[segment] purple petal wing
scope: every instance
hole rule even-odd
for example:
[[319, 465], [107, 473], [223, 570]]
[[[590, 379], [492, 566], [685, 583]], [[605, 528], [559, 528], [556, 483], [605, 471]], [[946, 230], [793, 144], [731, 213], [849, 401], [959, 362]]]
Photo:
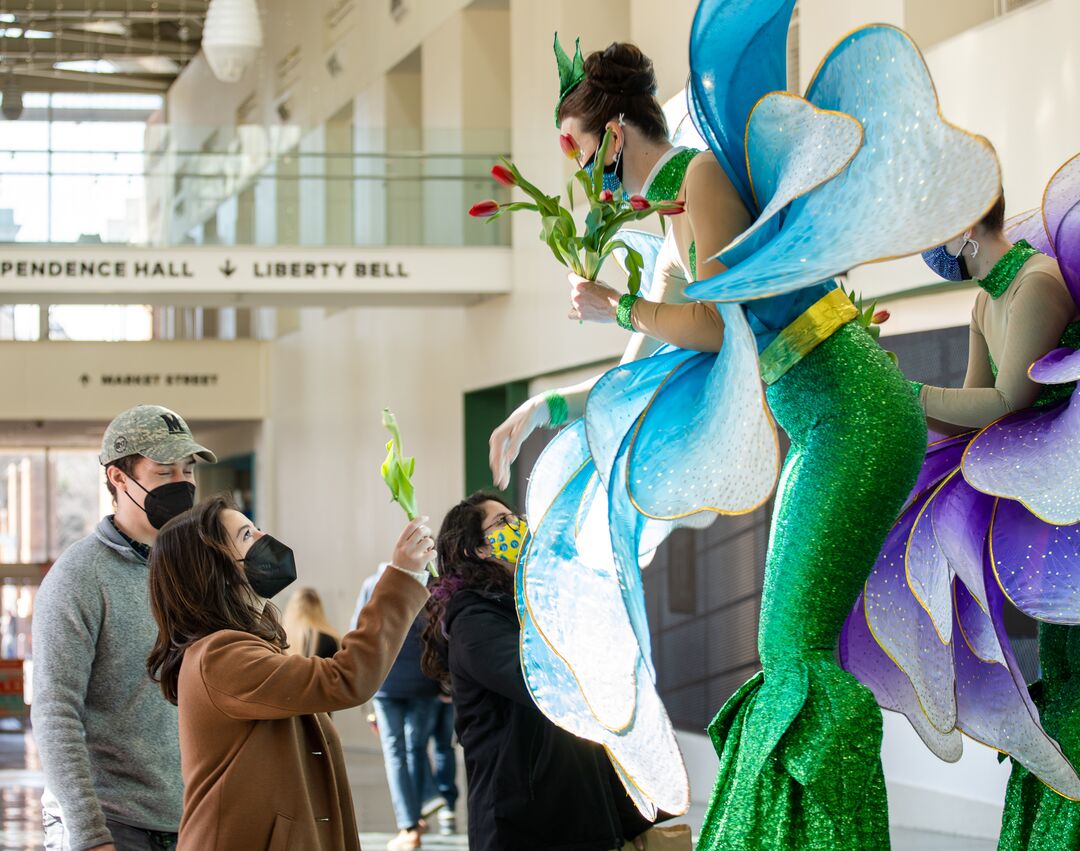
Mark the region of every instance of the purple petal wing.
[[944, 735], [955, 727], [956, 709], [954, 694], [954, 676], [950, 646], [942, 641], [930, 617], [913, 594], [907, 582], [905, 557], [912, 529], [927, 500], [921, 499], [907, 510], [891, 531], [864, 587], [866, 622], [874, 639], [894, 662], [908, 677], [930, 724]]
[[984, 557], [994, 498], [970, 488], [958, 471], [945, 482], [932, 502], [932, 515], [934, 532], [937, 544], [953, 572], [985, 609], [987, 599], [984, 581]]
[[840, 637], [840, 659], [842, 667], [870, 689], [881, 707], [904, 714], [930, 750], [945, 762], [956, 762], [962, 754], [962, 739], [957, 729], [944, 733], [935, 729], [922, 709], [909, 679], [875, 640], [866, 622], [864, 598], [860, 595]]
[[1080, 307], [1080, 155], [1076, 155], [1064, 164], [1051, 179], [1044, 193], [1043, 202], [1043, 217], [1046, 229], [1066, 282], [1076, 303]]
[[1029, 409], [1009, 415], [989, 425], [973, 439], [963, 459], [962, 465], [965, 478], [976, 489], [992, 495], [1020, 501], [1034, 514], [1050, 524], [1070, 525], [1080, 522], [1080, 397], [1075, 393], [1069, 401], [1048, 409]]
[[1042, 217], [1042, 207], [1028, 210], [1013, 217], [1006, 221], [1004, 227], [1005, 235], [1010, 242], [1017, 242], [1021, 239], [1025, 240], [1035, 248], [1051, 257], [1055, 256], [1053, 248], [1050, 243]]
[[1029, 375], [1033, 381], [1043, 384], [1062, 384], [1080, 380], [1080, 351], [1069, 348], [1059, 348], [1052, 351], [1036, 362], [1029, 368]]
[[1031, 701], [1005, 634], [1002, 612], [1003, 598], [997, 587], [989, 586], [989, 610], [985, 612], [959, 582], [956, 588], [956, 614], [958, 639], [955, 643], [956, 687], [959, 729], [974, 739], [1009, 754], [1056, 791], [1071, 798], [1080, 798], [1080, 779], [1054, 740], [1040, 726], [1038, 713]]
[[993, 514], [990, 531], [990, 560], [996, 583], [1012, 604], [1032, 617], [1053, 623], [1080, 624], [1080, 525], [1060, 526], [1045, 523], [1016, 501], [1000, 499]]

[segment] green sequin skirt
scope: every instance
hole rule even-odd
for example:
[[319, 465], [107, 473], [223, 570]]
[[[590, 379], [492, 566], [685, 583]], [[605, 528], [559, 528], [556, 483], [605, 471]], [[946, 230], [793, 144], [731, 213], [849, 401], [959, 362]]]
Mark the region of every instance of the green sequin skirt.
[[781, 477], [767, 560], [759, 632], [759, 650], [763, 669], [728, 700], [708, 728], [721, 764], [698, 846], [699, 851], [722, 849], [887, 849], [889, 845], [887, 806], [880, 758], [882, 718], [872, 693], [839, 667], [834, 654], [840, 631], [919, 472], [926, 447], [927, 432], [923, 412], [902, 375], [879, 345], [854, 321], [842, 327], [767, 389], [768, 404], [792, 443]]

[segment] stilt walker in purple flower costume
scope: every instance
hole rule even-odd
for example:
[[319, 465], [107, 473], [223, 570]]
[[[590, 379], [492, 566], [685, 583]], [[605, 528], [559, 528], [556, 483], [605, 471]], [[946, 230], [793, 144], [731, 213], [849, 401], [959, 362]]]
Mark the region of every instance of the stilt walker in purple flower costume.
[[[904, 713], [932, 751], [949, 762], [960, 757], [963, 733], [1014, 757], [1000, 845], [1002, 849], [1080, 848], [1080, 781], [1072, 764], [1080, 765], [1080, 637], [1074, 624], [1080, 624], [1080, 403], [1075, 391], [1080, 362], [1080, 156], [1062, 167], [1047, 186], [1042, 207], [1003, 224], [1004, 198], [974, 229], [923, 255], [932, 269], [948, 280], [977, 279], [981, 288], [972, 313], [968, 370], [963, 389], [914, 385], [933, 430], [948, 436], [931, 444], [920, 477], [844, 629], [840, 647], [843, 666], [871, 688], [883, 707]], [[1005, 599], [1040, 622], [1040, 657], [1044, 679], [1029, 693], [1017, 668], [1002, 621]]]
[[[777, 475], [773, 416], [793, 441], [779, 485], [763, 595], [759, 645], [764, 670], [740, 688], [709, 725], [720, 763], [699, 849], [882, 849], [888, 846], [887, 808], [880, 760], [881, 717], [872, 694], [834, 662], [840, 630], [918, 473], [925, 445], [925, 421], [907, 383], [883, 351], [854, 320], [857, 310], [831, 279], [861, 263], [923, 251], [970, 226], [992, 206], [1001, 179], [990, 147], [942, 120], [928, 71], [912, 41], [893, 26], [867, 26], [845, 37], [826, 56], [804, 98], [784, 91], [788, 24], [794, 0], [702, 0], [691, 31], [689, 109], [711, 150], [696, 155], [672, 153], [643, 184], [644, 195], [687, 203], [656, 255], [676, 257], [687, 288], [651, 287], [646, 298], [624, 296], [596, 281], [574, 283], [572, 319], [613, 321], [665, 344], [635, 349], [626, 362], [561, 400], [532, 400], [493, 436], [493, 468], [500, 484], [522, 438], [534, 427], [577, 415], [537, 461], [526, 502], [531, 534], [518, 565], [517, 584], [525, 679], [537, 704], [555, 723], [604, 745], [631, 797], [644, 814], [685, 809], [689, 797], [677, 745], [656, 692], [639, 566], [675, 526], [706, 524], [717, 513], [747, 513], [766, 500]], [[603, 118], [611, 128], [623, 109]]]

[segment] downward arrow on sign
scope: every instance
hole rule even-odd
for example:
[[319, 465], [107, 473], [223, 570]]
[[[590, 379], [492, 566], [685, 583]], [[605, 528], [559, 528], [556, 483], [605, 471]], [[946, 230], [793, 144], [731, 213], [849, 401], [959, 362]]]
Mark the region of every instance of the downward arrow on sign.
[[235, 272], [237, 267], [233, 266], [230, 260], [226, 259], [225, 263], [221, 268], [220, 266], [220, 271], [228, 278]]

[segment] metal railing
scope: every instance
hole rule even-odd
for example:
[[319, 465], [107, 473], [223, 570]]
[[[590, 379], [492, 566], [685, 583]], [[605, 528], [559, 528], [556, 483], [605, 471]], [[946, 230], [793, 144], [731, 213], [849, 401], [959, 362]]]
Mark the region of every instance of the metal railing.
[[489, 166], [507, 151], [508, 131], [484, 132], [395, 130], [324, 126], [310, 131], [295, 127], [174, 128], [158, 124], [110, 124], [106, 136], [98, 126], [61, 122], [0, 123], [0, 242], [67, 243], [111, 243], [164, 246], [186, 244], [420, 245], [463, 246], [510, 244], [508, 223], [470, 221], [465, 209], [480, 196], [505, 200], [509, 191], [490, 181]]

